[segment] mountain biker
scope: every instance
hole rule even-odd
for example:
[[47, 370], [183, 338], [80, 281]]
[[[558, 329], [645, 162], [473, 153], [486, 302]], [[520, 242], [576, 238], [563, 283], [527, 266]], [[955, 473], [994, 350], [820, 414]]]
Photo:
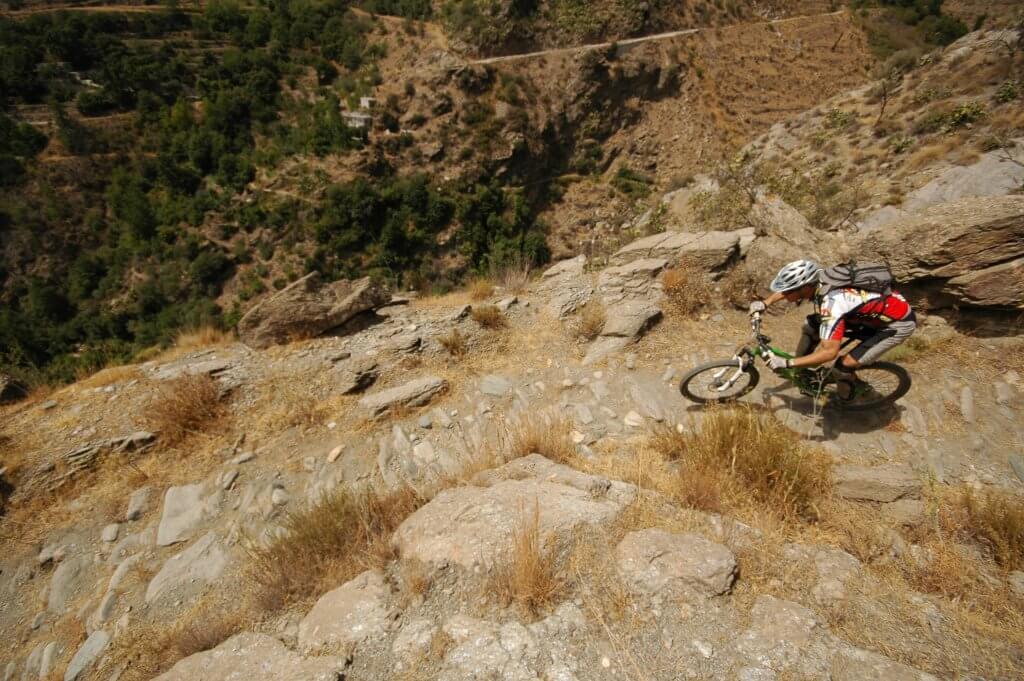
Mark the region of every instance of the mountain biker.
[[916, 316], [904, 297], [895, 292], [881, 293], [847, 287], [828, 290], [820, 282], [821, 267], [811, 260], [798, 260], [785, 265], [769, 285], [773, 293], [765, 300], [751, 302], [749, 309], [751, 315], [762, 312], [775, 303], [783, 299], [796, 303], [813, 300], [816, 312], [806, 318], [794, 358], [788, 359], [772, 354], [767, 359], [773, 369], [796, 367], [812, 367], [834, 361], [837, 357], [844, 338], [856, 338], [862, 342], [841, 358], [835, 368], [854, 376], [855, 369], [872, 363], [888, 350], [906, 341], [916, 328]]

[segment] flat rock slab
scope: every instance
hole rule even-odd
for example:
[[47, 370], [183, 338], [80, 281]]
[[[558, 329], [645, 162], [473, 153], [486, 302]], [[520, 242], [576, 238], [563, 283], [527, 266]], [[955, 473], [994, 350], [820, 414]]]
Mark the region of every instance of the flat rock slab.
[[454, 565], [470, 570], [491, 568], [506, 555], [511, 537], [524, 518], [536, 508], [541, 536], [563, 539], [577, 526], [611, 522], [635, 498], [636, 490], [634, 486], [584, 474], [534, 454], [474, 477], [474, 485], [446, 490], [406, 519], [395, 533], [393, 541], [403, 557], [417, 560], [434, 568]]
[[214, 582], [223, 572], [230, 558], [213, 532], [208, 532], [187, 549], [169, 559], [149, 583], [144, 600], [149, 603], [180, 587], [186, 587], [190, 589], [200, 589], [204, 586]]
[[512, 384], [508, 378], [497, 375], [487, 375], [480, 380], [480, 390], [485, 394], [494, 397], [504, 397], [512, 390]]
[[737, 650], [753, 661], [775, 668], [792, 665], [799, 659], [805, 647], [810, 644], [822, 628], [813, 612], [801, 605], [766, 595], [758, 596], [750, 615], [750, 627], [742, 633], [736, 643]]
[[300, 649], [307, 653], [320, 653], [332, 651], [349, 654], [354, 646], [366, 640], [384, 635], [394, 619], [394, 613], [387, 605], [390, 590], [379, 571], [367, 571], [344, 585], [322, 596], [299, 625], [298, 640]]
[[168, 488], [165, 494], [163, 512], [157, 534], [157, 545], [166, 546], [189, 539], [196, 528], [201, 524], [208, 514], [208, 510], [203, 500], [204, 488], [200, 483], [186, 486]]
[[728, 592], [735, 579], [737, 567], [735, 557], [727, 548], [694, 534], [676, 534], [652, 528], [628, 533], [616, 548], [616, 557], [620, 570], [627, 582], [637, 591], [650, 594], [660, 594], [664, 592], [693, 594], [700, 596], [715, 596]]
[[109, 635], [103, 630], [95, 630], [79, 648], [70, 661], [63, 677], [64, 681], [76, 681], [84, 672], [90, 668], [107, 647], [110, 639]]
[[710, 271], [721, 268], [738, 255], [740, 244], [740, 235], [735, 232], [710, 231], [706, 232], [675, 232], [668, 231], [643, 238], [626, 245], [612, 256], [611, 262], [617, 266], [639, 259], [661, 258], [678, 265], [679, 260], [685, 258], [687, 262], [692, 262], [703, 269]]
[[846, 499], [862, 501], [891, 502], [901, 499], [915, 499], [920, 498], [922, 486], [919, 476], [908, 466], [896, 464], [890, 464], [874, 467], [847, 465], [836, 466], [833, 470], [834, 489], [839, 496]]
[[55, 614], [62, 615], [78, 593], [83, 589], [90, 580], [89, 570], [90, 560], [83, 556], [74, 556], [64, 560], [56, 567], [51, 577], [46, 609]]
[[380, 367], [378, 361], [369, 357], [352, 359], [339, 367], [338, 391], [342, 394], [349, 394], [361, 392], [370, 387], [378, 378], [380, 374]]
[[369, 411], [372, 417], [379, 418], [392, 409], [400, 406], [413, 407], [425, 405], [447, 388], [447, 381], [438, 377], [427, 376], [396, 387], [366, 396], [359, 401], [360, 406]]
[[306, 658], [290, 650], [275, 638], [262, 634], [243, 633], [232, 637], [214, 649], [193, 655], [180, 661], [169, 671], [157, 677], [155, 681], [280, 681], [286, 679], [300, 679], [304, 681], [336, 681], [343, 677], [347, 664], [345, 659], [329, 656]]

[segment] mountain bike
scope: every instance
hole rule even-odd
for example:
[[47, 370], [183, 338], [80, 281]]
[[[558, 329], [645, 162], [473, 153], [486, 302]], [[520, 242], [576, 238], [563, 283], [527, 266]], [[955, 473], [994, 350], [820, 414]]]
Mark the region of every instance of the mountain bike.
[[[809, 368], [791, 368], [772, 370], [776, 375], [790, 382], [804, 395], [813, 398], [818, 406], [851, 411], [867, 411], [894, 403], [909, 391], [911, 384], [910, 376], [904, 368], [891, 362], [880, 361], [856, 369], [856, 380], [851, 375], [828, 366]], [[794, 356], [771, 346], [771, 339], [761, 332], [761, 314], [754, 314], [751, 323], [757, 348], [741, 347], [732, 358], [713, 361], [694, 368], [683, 377], [680, 384], [680, 392], [692, 401], [704, 404], [733, 402], [754, 389], [759, 384], [760, 374], [754, 362], [759, 356], [765, 363], [771, 354], [790, 359]], [[844, 340], [842, 350], [855, 341], [865, 339], [854, 336]]]

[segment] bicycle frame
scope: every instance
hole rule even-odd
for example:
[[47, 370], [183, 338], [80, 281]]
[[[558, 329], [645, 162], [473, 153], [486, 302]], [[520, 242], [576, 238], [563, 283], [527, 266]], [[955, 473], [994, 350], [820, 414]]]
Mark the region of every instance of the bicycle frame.
[[[759, 355], [767, 366], [768, 355], [773, 354], [788, 359], [794, 359], [794, 355], [770, 345], [771, 338], [761, 332], [761, 316], [758, 312], [752, 316], [751, 323], [753, 335], [758, 347], [756, 351], [744, 346], [733, 356], [737, 361], [737, 369], [732, 376], [715, 389], [721, 392], [729, 390], [742, 375], [747, 366]], [[801, 368], [784, 368], [771, 370], [778, 376], [792, 383], [803, 392], [810, 394], [816, 393], [816, 387], [805, 380]], [[713, 376], [716, 380], [721, 378], [728, 369], [723, 369]]]

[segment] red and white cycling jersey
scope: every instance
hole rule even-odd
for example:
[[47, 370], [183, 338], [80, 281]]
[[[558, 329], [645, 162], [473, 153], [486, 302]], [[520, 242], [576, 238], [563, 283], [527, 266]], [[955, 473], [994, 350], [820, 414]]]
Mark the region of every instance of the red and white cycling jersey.
[[821, 340], [842, 340], [849, 327], [860, 327], [881, 328], [893, 321], [903, 320], [911, 315], [911, 307], [904, 297], [897, 293], [883, 294], [850, 288], [831, 290], [822, 297], [816, 296], [815, 303], [821, 318], [821, 324], [819, 332]]

